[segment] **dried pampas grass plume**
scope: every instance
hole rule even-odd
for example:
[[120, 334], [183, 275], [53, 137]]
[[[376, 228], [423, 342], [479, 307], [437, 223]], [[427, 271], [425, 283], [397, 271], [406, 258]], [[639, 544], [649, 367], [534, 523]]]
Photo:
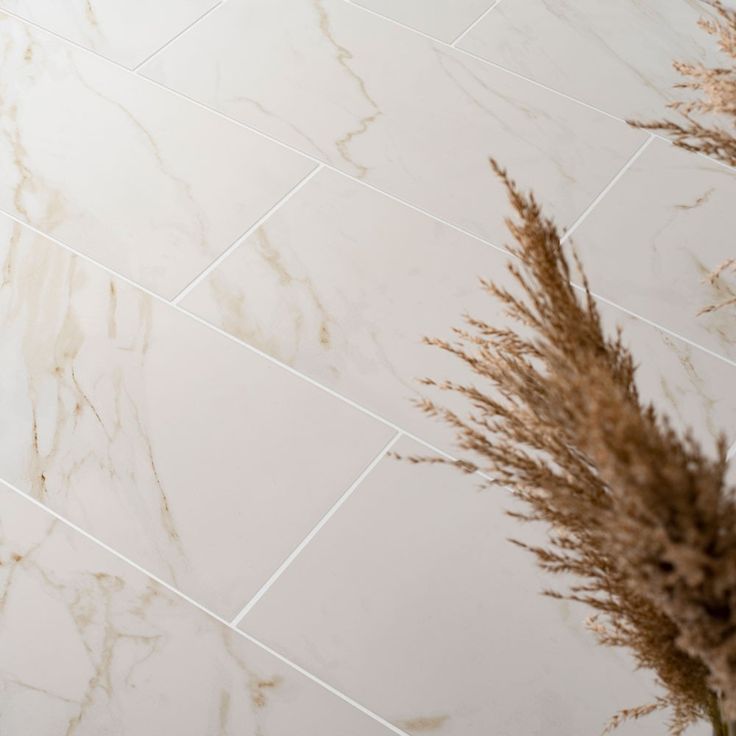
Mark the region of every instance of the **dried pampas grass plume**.
[[456, 412], [427, 399], [421, 408], [453, 426], [460, 447], [469, 457], [459, 465], [465, 472], [480, 468], [510, 488], [524, 504], [525, 512], [513, 514], [525, 521], [543, 521], [549, 528], [547, 545], [529, 548], [544, 570], [576, 576], [577, 582], [565, 592], [550, 594], [587, 604], [597, 615], [590, 625], [601, 644], [629, 648], [640, 666], [654, 671], [665, 693], [657, 702], [618, 713], [608, 728], [663, 708], [671, 709], [670, 734], [679, 734], [694, 721], [708, 719], [719, 736], [729, 734], [726, 720], [736, 720], [736, 507], [732, 490], [726, 486], [726, 441], [722, 438], [711, 460], [690, 435], [681, 436], [636, 392], [634, 360], [619, 335], [607, 336], [586, 281], [582, 294], [570, 282], [570, 269], [555, 224], [543, 214], [533, 195], [523, 194], [501, 167], [491, 164], [505, 186], [517, 220], [507, 222], [515, 243], [510, 249], [520, 262], [508, 265], [519, 294], [488, 281], [482, 283], [491, 297], [501, 302], [517, 328], [500, 328], [470, 315], [451, 341], [430, 338], [426, 342], [450, 353], [473, 371], [475, 383], [424, 381], [459, 398], [468, 411]]

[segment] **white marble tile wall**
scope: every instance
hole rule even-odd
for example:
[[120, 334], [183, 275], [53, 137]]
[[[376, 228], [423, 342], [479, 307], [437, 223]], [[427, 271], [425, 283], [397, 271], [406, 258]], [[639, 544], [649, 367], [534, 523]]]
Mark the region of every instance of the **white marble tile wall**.
[[696, 25], [699, 18], [712, 16], [712, 9], [702, 0], [620, 0], [612, 3], [605, 0], [503, 0], [460, 40], [458, 47], [619, 117], [627, 119], [660, 119], [668, 114], [667, 103], [682, 97], [683, 92], [672, 88], [680, 80], [672, 61], [718, 63], [719, 55], [711, 38]]
[[504, 237], [505, 194], [489, 172], [487, 160], [492, 155], [524, 180], [533, 180], [539, 193], [564, 225], [571, 225], [644, 140], [643, 135], [600, 114], [506, 74], [449, 47], [431, 41], [339, 0], [229, 0], [143, 67], [142, 73], [351, 175], [483, 237], [497, 241]]
[[0, 483], [0, 656], [2, 660], [0, 726], [2, 734], [99, 736], [106, 734], [201, 736], [205, 734], [242, 734], [326, 736], [382, 736], [392, 732], [225, 625], [201, 611], [42, 510], [29, 504]]
[[453, 42], [495, 4], [496, 0], [435, 0], [431, 3], [424, 0], [352, 0], [355, 4], [378, 13], [445, 42]]
[[223, 616], [233, 616], [392, 437], [394, 431], [138, 290], [118, 280], [3, 216], [0, 220], [0, 270], [3, 276], [0, 304], [2, 378], [0, 392], [0, 476]]
[[[696, 316], [700, 307], [736, 294], [733, 272], [706, 286], [702, 277], [732, 252], [734, 171], [627, 128], [623, 117], [662, 115], [672, 95], [672, 59], [716, 59], [696, 21], [709, 7], [698, 0], [605, 3], [573, 0], [189, 0], [146, 3], [138, 0], [0, 1], [0, 331], [0, 732], [5, 736], [289, 735], [596, 734], [616, 708], [644, 703], [657, 689], [622, 653], [599, 649], [581, 624], [586, 612], [538, 596], [549, 583], [506, 538], [520, 531], [503, 513], [509, 496], [446, 468], [409, 466], [388, 453], [456, 452], [451, 434], [416, 411], [419, 376], [466, 378], [448, 357], [420, 343], [424, 335], [446, 336], [468, 310], [501, 325], [505, 318], [478, 287], [478, 277], [505, 278], [508, 203], [487, 162], [494, 155], [573, 235], [610, 329], [619, 324], [638, 361], [641, 392], [709, 448], [720, 431], [736, 439], [734, 309]], [[621, 728], [622, 736], [662, 732], [665, 716]]]
[[296, 154], [182, 100], [109, 63], [0, 13], [0, 51], [3, 73], [0, 106], [0, 164], [5, 175], [0, 180], [0, 207], [131, 279], [164, 296], [173, 296], [243, 233], [313, 168], [313, 164]]
[[[422, 343], [422, 337], [448, 336], [465, 313], [480, 314], [500, 325], [505, 319], [501, 308], [480, 289], [479, 277], [505, 282], [508, 255], [410, 209], [337, 173], [322, 170], [185, 296], [181, 306], [243, 341], [258, 348], [451, 454], [457, 454], [449, 429], [418, 412], [413, 402], [426, 394], [418, 380], [425, 377], [473, 380], [451, 357]], [[602, 313], [613, 330], [620, 323], [635, 355], [643, 355], [640, 376], [641, 390], [685, 427], [693, 427], [710, 446], [722, 427], [736, 440], [736, 367], [604, 304]], [[590, 262], [594, 288], [604, 296], [631, 306], [622, 295], [632, 293], [623, 283], [621, 293], [609, 293], [603, 277], [598, 278], [596, 254], [584, 250], [590, 239], [578, 234], [582, 256]], [[649, 271], [641, 275], [643, 292], [654, 300], [659, 275]], [[624, 265], [631, 260], [603, 244], [600, 250]], [[601, 269], [613, 280], [615, 271], [601, 258]], [[602, 223], [602, 233], [616, 233], [609, 223]], [[716, 217], [713, 228], [718, 232], [722, 224]], [[697, 325], [694, 306], [689, 320]], [[726, 314], [712, 319], [729, 320]], [[585, 222], [595, 222], [595, 213]]]
[[61, 36], [131, 68], [139, 65], [217, 4], [219, 0], [157, 0], [151, 3], [144, 0], [66, 0], [62, 3], [51, 0], [1, 0], [0, 8], [15, 13], [31, 22], [36, 23]]
[[[653, 699], [656, 689], [645, 673], [632, 673], [631, 662], [619, 652], [598, 647], [582, 626], [588, 612], [569, 603], [545, 598], [538, 591], [551, 585], [524, 551], [509, 544], [508, 536], [533, 542], [541, 538], [504, 514], [512, 506], [508, 492], [496, 486], [480, 488], [477, 479], [446, 466], [416, 466], [388, 456], [240, 625], [380, 713], [411, 734], [436, 733], [445, 735], [543, 733], [568, 734], [599, 733], [614, 711]], [[642, 736], [664, 731], [664, 718], [627, 726], [621, 733]], [[427, 455], [425, 448], [404, 438], [395, 448], [402, 455]]]

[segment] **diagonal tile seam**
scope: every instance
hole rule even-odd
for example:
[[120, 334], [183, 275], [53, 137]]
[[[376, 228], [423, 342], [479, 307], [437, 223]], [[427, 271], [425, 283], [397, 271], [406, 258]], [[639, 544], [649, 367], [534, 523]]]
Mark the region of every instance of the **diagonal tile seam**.
[[195, 607], [237, 635], [242, 637], [337, 697], [399, 736], [408, 736], [410, 735], [352, 698], [251, 635], [214, 613], [198, 602], [108, 545], [65, 517], [19, 489], [0, 477], [0, 486], [5, 487], [25, 500], [48, 514], [55, 519], [123, 562], [144, 575], [189, 604]]
[[485, 17], [491, 13], [503, 0], [494, 0], [490, 6], [474, 21], [453, 40], [449, 45], [455, 48], [458, 43], [478, 25], [482, 22]]
[[271, 207], [244, 233], [233, 242], [216, 258], [179, 291], [170, 301], [174, 305], [178, 305], [181, 300], [216, 268], [254, 232], [256, 231], [290, 199], [308, 183], [324, 166], [319, 164], [309, 172], [298, 182], [278, 201]]
[[727, 460], [731, 460], [735, 458], [736, 456], [736, 442], [735, 440], [733, 444], [730, 448], [727, 453]]
[[303, 550], [353, 494], [374, 469], [387, 455], [399, 439], [403, 436], [402, 432], [398, 431], [337, 501], [333, 505], [314, 527], [295, 548], [274, 572], [266, 582], [236, 615], [232, 621], [232, 626], [238, 626], [243, 619], [281, 576]]
[[218, 1], [178, 33], [169, 39], [160, 47], [151, 53], [130, 70], [136, 72], [145, 64], [175, 41], [182, 37], [187, 33], [201, 21], [221, 5], [224, 0], [218, 0]]
[[561, 239], [561, 243], [568, 241], [574, 232], [585, 220], [596, 207], [616, 185], [620, 180], [646, 150], [656, 138], [650, 134], [647, 139], [634, 153], [619, 171], [573, 223], [565, 232]]

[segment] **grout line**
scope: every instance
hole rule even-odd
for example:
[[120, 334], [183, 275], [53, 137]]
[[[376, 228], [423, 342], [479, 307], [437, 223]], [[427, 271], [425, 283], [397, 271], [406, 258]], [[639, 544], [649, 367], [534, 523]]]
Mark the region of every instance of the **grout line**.
[[303, 187], [324, 167], [320, 164], [311, 170], [279, 200], [269, 209], [250, 227], [232, 243], [200, 273], [196, 276], [171, 300], [172, 304], [176, 305], [214, 270], [246, 239], [259, 228], [283, 205]]
[[479, 24], [481, 23], [486, 16], [500, 4], [502, 0], [495, 0], [489, 8], [485, 11], [469, 26], [456, 37], [449, 45], [456, 49], [456, 44], [457, 44]]
[[243, 637], [306, 677], [341, 699], [399, 736], [409, 736], [409, 734], [354, 700], [349, 696], [338, 690], [292, 661], [288, 659], [261, 641], [246, 632], [239, 629], [234, 629]]
[[[727, 364], [736, 368], [736, 361], [719, 354], [710, 349], [703, 346], [686, 337], [667, 328], [615, 302], [592, 291], [591, 294], [597, 300], [606, 304], [654, 328], [659, 331], [685, 343], [696, 349], [701, 351]], [[582, 285], [571, 282], [573, 287], [583, 293], [585, 291]]]
[[143, 292], [157, 301], [167, 305], [172, 306], [170, 302], [162, 296], [122, 274], [117, 272], [108, 266], [100, 262], [60, 240], [54, 236], [41, 230], [37, 227], [29, 223], [18, 216], [0, 207], [0, 213], [27, 229], [61, 247], [76, 257], [99, 268], [110, 275]]
[[583, 212], [566, 231], [561, 238], [561, 243], [565, 243], [596, 206], [597, 206], [645, 151], [655, 138], [652, 136], [648, 136], [644, 143], [640, 146], [608, 184], [588, 206]]
[[[283, 363], [273, 356], [225, 331], [221, 328], [207, 321], [203, 318], [181, 306], [173, 305], [163, 299], [163, 303], [176, 309], [188, 317], [265, 359], [286, 371], [377, 421], [421, 445], [430, 451], [454, 462], [458, 462], [459, 458], [435, 446], [426, 440], [399, 426], [350, 398], [319, 382], [308, 375], [300, 372], [288, 364]], [[475, 471], [478, 475], [494, 483], [492, 478], [480, 471]]]
[[244, 638], [296, 671], [400, 736], [409, 735], [383, 718], [303, 668], [249, 634], [242, 631], [186, 594], [182, 592], [91, 534], [76, 524], [21, 490], [4, 479], [0, 479], [0, 484], [85, 538], [175, 595], [188, 603], [240, 636]]
[[282, 563], [266, 582], [246, 604], [231, 622], [233, 626], [238, 626], [243, 619], [280, 577], [302, 551], [312, 540], [362, 483], [373, 470], [385, 457], [398, 440], [402, 437], [402, 433], [398, 432], [360, 474], [353, 483], [328, 511], [310, 532]]
[[448, 46], [448, 43], [438, 38], [398, 20], [390, 17], [361, 4], [355, 0], [343, 0], [348, 4], [362, 12], [367, 13], [425, 38], [433, 42]]
[[197, 18], [191, 23], [160, 47], [137, 64], [132, 70], [136, 74], [141, 67], [152, 59], [152, 58], [165, 49], [172, 43], [183, 36], [208, 15], [222, 4], [222, 0], [218, 0], [215, 4]]
[[733, 444], [730, 448], [727, 453], [727, 460], [731, 460], [736, 457], [736, 442], [735, 440]]
[[487, 65], [547, 91], [614, 120], [628, 127], [631, 127], [625, 119], [568, 94], [560, 91], [534, 79], [485, 58], [473, 52], [463, 49], [451, 47], [456, 51], [472, 58]]

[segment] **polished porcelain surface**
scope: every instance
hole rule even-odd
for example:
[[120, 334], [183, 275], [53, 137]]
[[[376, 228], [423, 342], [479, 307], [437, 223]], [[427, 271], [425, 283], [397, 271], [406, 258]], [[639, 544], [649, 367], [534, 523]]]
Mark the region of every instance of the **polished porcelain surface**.
[[66, 0], [62, 3], [51, 0], [0, 0], [0, 8], [16, 14], [90, 50], [130, 68], [138, 66], [217, 4], [217, 0], [157, 0], [153, 3], [142, 0]]
[[[551, 582], [506, 538], [542, 534], [508, 519], [509, 492], [443, 465], [412, 465], [396, 456], [460, 454], [451, 432], [416, 408], [428, 390], [418, 378], [468, 380], [458, 363], [422, 342], [424, 336], [448, 337], [467, 311], [501, 328], [508, 319], [480, 287], [480, 277], [507, 284], [509, 202], [487, 159], [495, 157], [526, 190], [531, 188], [583, 260], [607, 329], [620, 328], [635, 357], [640, 394], [711, 451], [721, 433], [736, 441], [735, 307], [699, 315], [701, 308], [736, 295], [736, 271], [725, 270], [713, 285], [704, 278], [734, 253], [734, 170], [626, 126], [625, 117], [668, 115], [675, 59], [717, 59], [695, 21], [710, 8], [697, 0], [395, 0], [68, 0], [0, 0], [0, 590], [0, 733], [4, 736], [502, 736], [599, 734], [615, 711], [656, 698], [657, 685], [622, 652], [600, 648], [583, 623], [589, 612], [539, 595]], [[666, 713], [620, 727], [621, 736], [663, 733]]]
[[0, 729], [4, 734], [100, 736], [106, 734], [201, 736], [205, 734], [252, 734], [260, 736], [286, 736], [297, 733], [307, 736], [378, 736], [388, 733], [383, 727], [269, 653], [185, 601], [47, 513], [29, 504], [0, 483], [0, 655], [2, 662]]
[[504, 238], [505, 193], [488, 171], [488, 157], [495, 157], [521, 180], [532, 182], [564, 225], [571, 225], [645, 139], [643, 134], [456, 51], [382, 20], [341, 0], [229, 0], [143, 67], [142, 73], [384, 191], [492, 241]]

